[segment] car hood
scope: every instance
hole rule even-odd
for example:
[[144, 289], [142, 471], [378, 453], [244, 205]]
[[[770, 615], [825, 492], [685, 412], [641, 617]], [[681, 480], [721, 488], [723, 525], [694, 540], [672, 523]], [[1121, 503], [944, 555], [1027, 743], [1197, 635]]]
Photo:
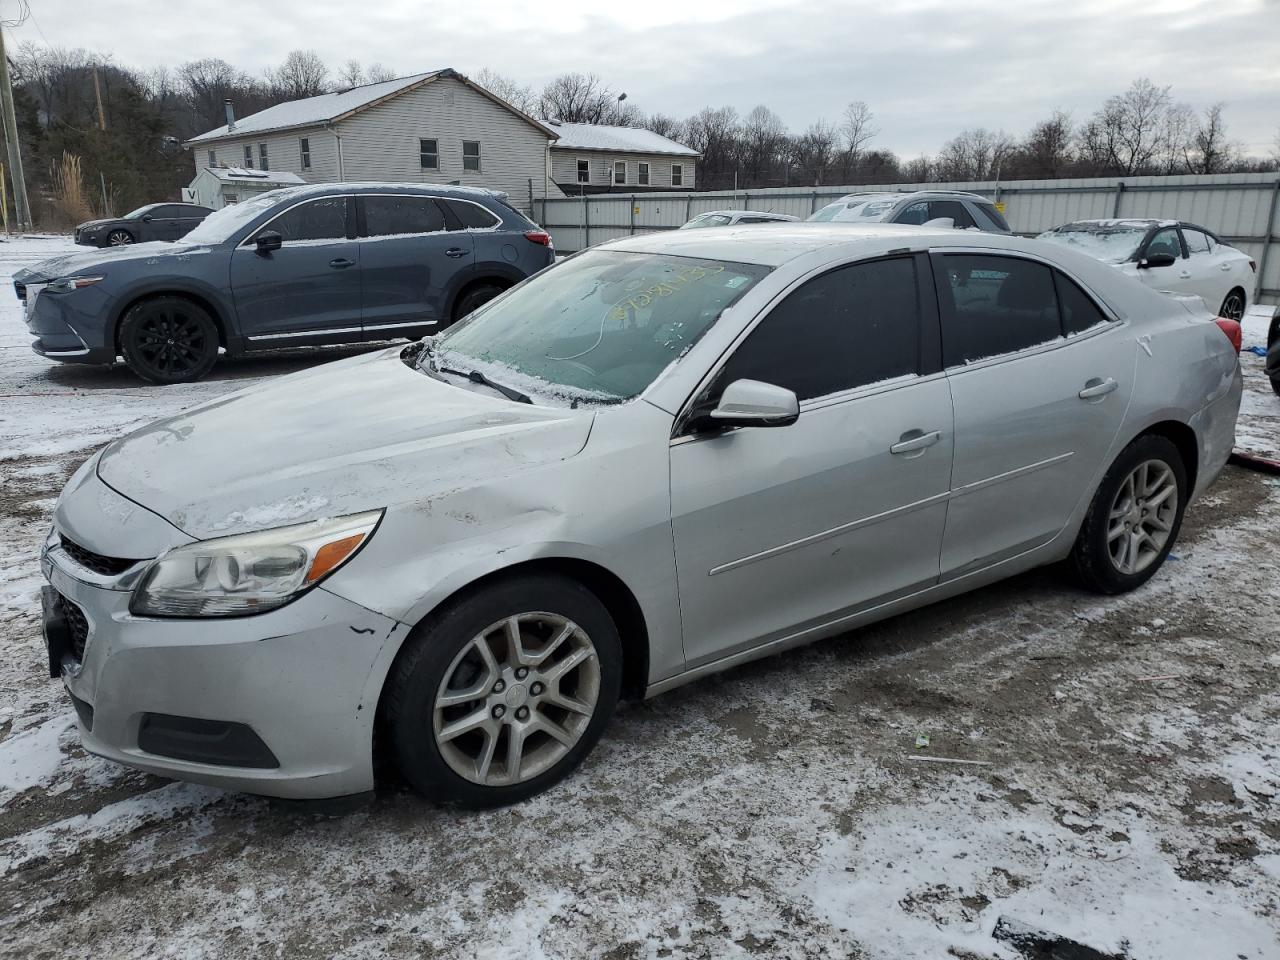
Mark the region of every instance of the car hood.
[[518, 403], [441, 382], [405, 365], [394, 348], [318, 367], [228, 396], [150, 425], [107, 446], [98, 464], [98, 475], [109, 487], [161, 516], [192, 538], [203, 539], [427, 500], [435, 493], [459, 490], [538, 463], [570, 458], [584, 447], [595, 415], [591, 411], [560, 409]]
[[158, 263], [162, 260], [171, 261], [180, 261], [193, 255], [208, 253], [208, 247], [188, 243], [156, 241], [101, 249], [93, 249], [69, 254], [44, 261], [16, 273], [14, 279], [23, 282], [40, 282], [73, 275], [123, 262]]
[[84, 222], [77, 225], [76, 230], [84, 231], [114, 223], [118, 223], [122, 221], [115, 219], [97, 219]]

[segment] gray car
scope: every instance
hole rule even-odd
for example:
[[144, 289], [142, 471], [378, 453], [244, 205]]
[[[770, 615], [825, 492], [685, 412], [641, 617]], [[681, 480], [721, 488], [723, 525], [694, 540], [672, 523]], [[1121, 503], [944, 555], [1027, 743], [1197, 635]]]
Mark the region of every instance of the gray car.
[[927, 224], [937, 226], [946, 220], [955, 229], [971, 229], [1006, 235], [1011, 233], [1009, 226], [994, 202], [978, 194], [956, 191], [917, 191], [908, 193], [868, 192], [850, 194], [819, 209], [807, 219], [814, 222], [893, 223], [918, 226]]
[[15, 273], [14, 282], [37, 353], [62, 362], [111, 364], [119, 355], [140, 378], [156, 384], [195, 381], [209, 372], [221, 351], [233, 356], [252, 350], [415, 337], [441, 329], [555, 260], [550, 236], [504, 201], [504, 195], [475, 188], [371, 183], [297, 187], [267, 193], [216, 212], [178, 242], [138, 244], [56, 258]]
[[1104, 593], [1136, 589], [1162, 566], [1188, 505], [1214, 481], [1230, 453], [1243, 382], [1235, 348], [1212, 318], [1132, 282], [1096, 260], [1037, 241], [950, 230], [798, 224], [642, 235], [588, 249], [507, 292], [440, 336], [275, 379], [133, 432], [84, 463], [61, 494], [43, 554], [48, 665], [70, 690], [88, 751], [158, 774], [281, 797], [316, 798], [366, 793], [374, 786], [374, 739], [427, 796], [477, 807], [512, 802], [549, 787], [576, 767], [600, 736], [620, 696], [649, 697], [713, 673], [1070, 557], [1085, 584]]
[[143, 206], [119, 218], [109, 218], [83, 222], [75, 228], [73, 237], [76, 244], [98, 247], [118, 246], [155, 241], [172, 241], [182, 238], [213, 212], [210, 208], [188, 203], [158, 203]]

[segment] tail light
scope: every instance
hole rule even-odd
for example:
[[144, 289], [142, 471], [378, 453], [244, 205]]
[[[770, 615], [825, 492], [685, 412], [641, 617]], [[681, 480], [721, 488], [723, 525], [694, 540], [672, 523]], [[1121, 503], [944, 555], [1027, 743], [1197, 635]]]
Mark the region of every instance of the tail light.
[[1249, 265], [1252, 271], [1256, 274], [1257, 270], [1257, 265], [1255, 260], [1251, 258], [1249, 261]]
[[552, 247], [552, 237], [548, 232], [541, 230], [532, 230], [524, 233], [525, 239], [532, 243], [538, 244], [543, 246]]
[[1218, 317], [1214, 321], [1227, 337], [1238, 354], [1242, 348], [1242, 328], [1240, 323], [1234, 320], [1222, 317]]

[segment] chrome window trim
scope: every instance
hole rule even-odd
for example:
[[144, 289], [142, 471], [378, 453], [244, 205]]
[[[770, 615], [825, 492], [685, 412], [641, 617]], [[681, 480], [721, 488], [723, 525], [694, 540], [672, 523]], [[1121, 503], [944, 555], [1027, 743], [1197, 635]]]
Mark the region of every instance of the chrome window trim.
[[329, 328], [269, 334], [251, 335], [245, 338], [250, 341], [259, 341], [321, 336], [332, 334], [358, 332], [374, 330], [387, 330], [433, 326], [437, 324], [438, 320], [414, 320], [379, 324], [363, 325], [356, 327]]

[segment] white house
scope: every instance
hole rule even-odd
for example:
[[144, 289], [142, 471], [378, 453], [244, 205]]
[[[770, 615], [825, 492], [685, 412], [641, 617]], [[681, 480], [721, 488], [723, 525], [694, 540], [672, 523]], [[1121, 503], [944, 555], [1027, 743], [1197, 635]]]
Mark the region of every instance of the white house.
[[559, 136], [555, 130], [527, 115], [450, 68], [280, 104], [243, 118], [235, 118], [228, 103], [228, 124], [187, 141], [194, 154], [198, 174], [190, 189], [196, 190], [202, 171], [223, 166], [292, 173], [305, 182], [378, 181], [453, 183], [507, 192], [512, 203], [529, 210], [531, 199], [563, 196], [552, 181], [548, 144]]
[[298, 174], [286, 171], [266, 171], [232, 166], [226, 167], [217, 166], [201, 168], [189, 187], [183, 189], [183, 200], [214, 209], [245, 201], [261, 193], [276, 189], [306, 183]]
[[636, 193], [657, 190], [693, 190], [695, 185], [695, 167], [700, 155], [697, 151], [648, 129], [554, 121], [547, 123], [559, 136], [550, 145], [552, 180], [569, 196], [606, 192]]

